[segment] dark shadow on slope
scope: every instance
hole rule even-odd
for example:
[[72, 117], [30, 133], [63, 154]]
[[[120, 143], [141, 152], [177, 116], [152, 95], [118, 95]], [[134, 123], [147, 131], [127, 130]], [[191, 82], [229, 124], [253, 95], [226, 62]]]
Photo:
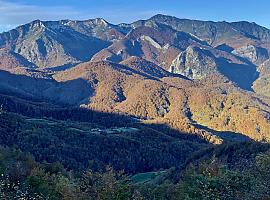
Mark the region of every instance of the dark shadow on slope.
[[[179, 170], [184, 169], [187, 163], [194, 159], [194, 155], [201, 155], [197, 159], [207, 155], [207, 151], [218, 148], [218, 145], [213, 145], [196, 135], [182, 133], [169, 127], [165, 124], [146, 124], [142, 123], [137, 119], [131, 116], [121, 114], [101, 112], [79, 108], [65, 108], [56, 106], [41, 102], [36, 102], [26, 101], [8, 96], [0, 95], [0, 105], [3, 105], [4, 111], [10, 112], [0, 115], [0, 145], [11, 147], [15, 146], [25, 152], [29, 152], [34, 155], [35, 159], [38, 161], [54, 162], [59, 161], [66, 167], [73, 170], [82, 170], [89, 168], [96, 170], [104, 169], [105, 165], [111, 165], [117, 170], [124, 170], [131, 174], [156, 170], [165, 169], [173, 167]], [[251, 138], [232, 132], [219, 132], [200, 125], [197, 127], [206, 130], [221, 137], [227, 141], [224, 145], [232, 143], [239, 144], [245, 141], [252, 142]], [[11, 113], [22, 114], [23, 116]], [[122, 127], [126, 130], [121, 131]], [[118, 129], [119, 127], [120, 131], [114, 131]]]
[[162, 134], [181, 139], [202, 143], [207, 144], [208, 142], [204, 139], [196, 135], [192, 134], [188, 134], [174, 129], [164, 124], [147, 124], [141, 123], [140, 119], [130, 115], [118, 113], [110, 113], [91, 110], [82, 108], [74, 107], [66, 107], [48, 103], [42, 102], [31, 101], [30, 99], [26, 100], [18, 98], [11, 96], [0, 94], [0, 105], [3, 105], [3, 109], [8, 112], [20, 114], [24, 116], [35, 118], [45, 118], [58, 120], [65, 121], [69, 121], [91, 123], [95, 123], [107, 128], [116, 127], [120, 127], [127, 126], [131, 124], [136, 127], [138, 125], [146, 129], [158, 131], [157, 133]]
[[193, 115], [191, 111], [189, 110], [188, 109], [187, 116], [188, 118], [196, 128], [209, 132], [215, 136], [217, 136], [222, 139], [226, 143], [234, 142], [238, 142], [253, 141], [251, 138], [243, 134], [230, 131], [218, 131], [210, 128], [206, 126], [200, 124], [196, 121], [193, 119]]
[[[137, 120], [127, 115], [101, 112], [79, 108], [63, 108], [51, 107], [49, 104], [24, 102], [7, 96], [1, 96], [0, 103], [6, 112], [0, 116], [0, 145], [7, 146], [15, 146], [25, 152], [29, 152], [34, 155], [35, 159], [39, 161], [53, 162], [60, 161], [66, 168], [74, 170], [82, 170], [88, 168], [95, 170], [99, 170], [103, 168], [107, 165], [112, 165], [116, 170], [120, 170], [124, 169], [127, 173], [149, 172], [150, 171], [169, 168], [178, 166], [182, 166], [185, 161], [193, 153], [211, 145], [198, 136], [187, 134], [171, 129], [164, 124], [157, 125], [159, 126], [142, 124]], [[11, 113], [23, 114], [23, 116]]]
[[174, 74], [169, 72], [167, 72], [166, 76], [164, 75], [163, 77], [153, 76], [152, 76], [147, 73], [137, 70], [134, 69], [126, 65], [124, 65], [112, 62], [108, 62], [112, 64], [112, 68], [119, 70], [122, 73], [124, 73], [128, 75], [135, 74], [142, 76], [148, 79], [153, 80], [159, 81], [159, 78], [170, 77], [176, 77], [181, 78], [187, 80], [191, 80], [186, 77], [182, 75], [178, 74]]
[[239, 87], [245, 90], [252, 91], [253, 91], [252, 86], [253, 82], [258, 78], [259, 74], [256, 69], [256, 66], [250, 63], [244, 64], [240, 64], [230, 63], [225, 59], [220, 58], [217, 61], [219, 67], [218, 70], [223, 74], [228, 77], [231, 81], [235, 82]]
[[53, 103], [60, 103], [66, 105], [78, 105], [83, 103], [87, 103], [87, 102], [92, 95], [93, 94], [93, 90], [85, 80], [81, 79], [76, 79], [64, 82], [58, 82], [52, 79], [40, 78], [35, 78], [24, 75], [19, 75], [10, 73], [6, 71], [0, 70], [0, 90], [1, 94], [11, 95], [15, 96], [19, 96], [21, 98], [28, 99], [36, 101], [47, 101]]
[[216, 48], [216, 49], [230, 53], [235, 49], [226, 44], [222, 44], [220, 45], [214, 48]]
[[217, 136], [222, 139], [226, 142], [241, 142], [254, 141], [251, 138], [243, 134], [230, 131], [218, 131], [211, 129], [208, 127], [198, 124], [194, 124], [197, 128], [205, 130]]
[[[11, 95], [0, 95], [0, 105], [3, 105], [3, 109], [8, 112], [20, 114], [24, 116], [7, 113], [0, 115], [0, 145], [9, 146], [15, 146], [23, 151], [32, 153], [38, 161], [54, 162], [59, 161], [69, 169], [78, 170], [85, 169], [89, 167], [95, 170], [103, 168], [107, 165], [111, 165], [117, 170], [123, 169], [129, 173], [147, 172], [150, 171], [180, 166], [194, 153], [212, 145], [198, 136], [184, 133], [173, 129], [164, 124], [143, 124], [136, 120], [131, 116], [121, 114], [101, 112], [75, 107], [70, 107], [57, 105], [53, 105], [53, 101], [46, 102], [40, 101], [35, 101], [29, 96], [27, 100], [18, 98], [15, 92]], [[12, 75], [21, 78], [21, 83], [34, 88], [28, 88], [29, 92], [37, 86], [31, 81], [37, 81], [43, 90], [47, 83], [40, 80], [24, 76]], [[125, 131], [115, 132], [115, 129], [124, 127], [132, 131]], [[53, 80], [49, 80], [50, 85], [57, 84]], [[61, 94], [62, 98], [72, 97]], [[14, 79], [6, 80], [13, 83]], [[70, 91], [70, 85], [66, 86]], [[31, 119], [23, 117], [27, 115]], [[5, 73], [5, 77], [10, 75]], [[62, 86], [60, 82], [58, 87]], [[71, 80], [70, 84], [74, 84]], [[46, 91], [51, 94], [49, 90]]]
[[12, 52], [11, 53], [15, 58], [21, 62], [23, 66], [31, 69], [36, 68], [38, 67], [34, 64], [35, 63], [30, 62], [25, 58], [18, 53]]
[[192, 167], [198, 169], [204, 164], [209, 164], [214, 162], [220, 166], [222, 166], [232, 170], [240, 171], [250, 169], [253, 167], [256, 162], [256, 156], [267, 153], [270, 149], [270, 144], [257, 142], [251, 141], [253, 142], [237, 142], [225, 143], [217, 146], [213, 146], [194, 153], [186, 162], [183, 166], [172, 169], [171, 173], [168, 175], [167, 179], [171, 180], [175, 183], [178, 183], [182, 178], [183, 173], [187, 172]]
[[[25, 75], [12, 74], [12, 73], [6, 71], [0, 70], [0, 93], [2, 94], [16, 96], [26, 100], [35, 101], [44, 101], [49, 102], [53, 104], [59, 104], [69, 106], [76, 106], [87, 103], [93, 94], [94, 90], [89, 84], [86, 80], [80, 78], [63, 82], [58, 82], [53, 79], [41, 78], [36, 78]], [[147, 79], [153, 80], [160, 81], [158, 77], [154, 77], [142, 72], [133, 69], [127, 66], [114, 63], [110, 66], [115, 69], [124, 74], [129, 75], [136, 74], [143, 77]], [[186, 78], [182, 76], [176, 76], [182, 78]]]
[[57, 71], [63, 71], [71, 68], [77, 65], [78, 64], [80, 63], [73, 64], [69, 63], [71, 64], [66, 64], [59, 66], [53, 67], [49, 67], [45, 68], [48, 70]]
[[225, 143], [217, 146], [213, 146], [205, 149], [201, 151], [194, 153], [186, 162], [182, 168], [178, 168], [171, 174], [171, 179], [177, 182], [181, 178], [179, 172], [189, 169], [191, 166], [195, 167], [199, 167], [203, 163], [209, 163], [215, 161], [221, 165], [226, 166], [230, 169], [237, 170], [243, 170], [250, 169], [255, 162], [256, 156], [262, 153], [265, 153], [270, 150], [270, 144], [257, 142], [253, 141], [248, 141], [246, 142], [237, 142]]
[[86, 61], [90, 60], [92, 56], [101, 50], [111, 45], [112, 43], [92, 36], [88, 36], [76, 31], [72, 29], [69, 29], [59, 34], [54, 35], [55, 39], [63, 46], [64, 50], [67, 55], [70, 55], [80, 61]]

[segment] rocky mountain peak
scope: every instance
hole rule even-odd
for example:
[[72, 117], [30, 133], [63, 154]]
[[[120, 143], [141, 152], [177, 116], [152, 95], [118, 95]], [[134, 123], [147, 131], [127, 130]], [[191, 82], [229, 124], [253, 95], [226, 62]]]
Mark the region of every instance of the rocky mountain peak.
[[203, 48], [204, 47], [189, 46], [187, 49], [179, 54], [172, 63], [169, 70], [170, 72], [183, 75], [193, 79], [200, 79], [211, 73], [215, 72], [217, 65], [214, 55], [209, 51]]
[[97, 18], [96, 17], [95, 22], [97, 25], [108, 26], [109, 24], [105, 19], [101, 18]]
[[243, 46], [232, 51], [233, 54], [249, 59], [252, 62], [258, 64], [260, 64], [267, 60], [269, 57], [267, 50], [263, 48], [257, 47], [251, 44], [250, 44]]
[[33, 28], [41, 28], [45, 27], [44, 22], [38, 19], [39, 20], [35, 20], [30, 23], [30, 26]]

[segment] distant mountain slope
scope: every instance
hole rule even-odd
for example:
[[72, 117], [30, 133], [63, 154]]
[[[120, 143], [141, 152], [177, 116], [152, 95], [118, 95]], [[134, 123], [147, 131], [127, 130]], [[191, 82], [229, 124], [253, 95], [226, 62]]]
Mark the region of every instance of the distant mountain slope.
[[116, 62], [120, 62], [126, 59], [131, 56], [141, 57], [163, 67], [163, 68], [168, 69], [170, 64], [177, 54], [186, 49], [189, 45], [194, 44], [201, 45], [206, 43], [192, 36], [187, 33], [182, 32], [178, 32], [174, 30], [167, 26], [155, 27], [140, 26], [132, 30], [127, 34], [125, 38], [114, 43], [110, 46], [99, 52], [92, 58], [92, 61], [105, 60]]
[[270, 41], [270, 33], [269, 29], [265, 28], [254, 23], [244, 22], [238, 22], [232, 23], [224, 22], [202, 21], [198, 20], [180, 19], [175, 17], [163, 15], [158, 14], [160, 15], [156, 15], [149, 19], [144, 21], [139, 21], [132, 24], [134, 26], [140, 26], [143, 24], [151, 26], [157, 24], [165, 24], [175, 29], [175, 30], [182, 31], [193, 34], [202, 39], [209, 42], [209, 44], [217, 46], [218, 45], [229, 42], [230, 38], [238, 39], [240, 43], [233, 44], [232, 42], [232, 47], [236, 47], [235, 45], [243, 44], [244, 41], [248, 42], [253, 40], [256, 41], [263, 41], [267, 42]]
[[147, 75], [160, 78], [168, 76], [173, 76], [173, 74], [172, 74], [155, 64], [142, 58], [134, 56], [120, 62], [120, 64], [125, 65], [135, 70], [138, 70], [139, 72], [147, 74]]
[[19, 54], [29, 61], [38, 66], [43, 68], [48, 67], [52, 67], [76, 63], [89, 60], [91, 56], [110, 44], [112, 40], [121, 38], [124, 35], [113, 26], [102, 19], [93, 19], [95, 20], [79, 21], [69, 21], [69, 20], [45, 22], [37, 20], [25, 25], [16, 28], [8, 32], [0, 34], [0, 47], [11, 50]]
[[[228, 48], [226, 49], [233, 48], [231, 49], [243, 48], [249, 45], [254, 45], [257, 47], [261, 47], [261, 51], [265, 51], [267, 58], [269, 53], [270, 34], [270, 30], [254, 23], [244, 22], [238, 22], [232, 23], [224, 22], [202, 21], [197, 20], [181, 19], [174, 17], [163, 15], [157, 15], [147, 20], [143, 20], [135, 22], [130, 27], [136, 27], [145, 26], [154, 27], [164, 25], [168, 26], [178, 31], [182, 31], [193, 35], [207, 42], [214, 47], [218, 47], [225, 44]], [[266, 60], [255, 60], [260, 64]]]

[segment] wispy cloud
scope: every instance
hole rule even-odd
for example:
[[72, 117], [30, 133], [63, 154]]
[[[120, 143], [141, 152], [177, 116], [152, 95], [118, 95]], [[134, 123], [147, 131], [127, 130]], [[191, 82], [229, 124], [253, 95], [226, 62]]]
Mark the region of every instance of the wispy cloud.
[[7, 20], [14, 22], [23, 21], [27, 19], [30, 20], [34, 18], [49, 19], [62, 18], [64, 17], [75, 16], [81, 13], [67, 6], [59, 6], [49, 7], [42, 6], [30, 5], [15, 3], [11, 3], [1, 0], [0, 1], [0, 22], [3, 22]]
[[0, 33], [6, 31], [7, 30], [11, 30], [9, 29], [15, 28], [13, 27], [17, 25], [8, 24], [6, 25], [0, 25]]
[[82, 14], [80, 12], [75, 10], [70, 7], [64, 6], [47, 7], [41, 6], [31, 5], [16, 3], [11, 3], [6, 1], [0, 0], [0, 30], [2, 29], [9, 28], [32, 21], [36, 19], [47, 20], [54, 20], [72, 18], [75, 16], [78, 16]]

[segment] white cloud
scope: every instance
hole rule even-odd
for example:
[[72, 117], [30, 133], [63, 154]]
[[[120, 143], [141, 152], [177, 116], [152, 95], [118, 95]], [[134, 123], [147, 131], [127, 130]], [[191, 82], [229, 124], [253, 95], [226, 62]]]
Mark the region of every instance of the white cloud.
[[79, 16], [82, 14], [81, 13], [69, 7], [63, 6], [48, 7], [22, 4], [16, 3], [11, 3], [1, 0], [0, 1], [0, 30], [6, 29], [9, 28], [32, 21], [36, 19], [45, 20], [55, 20], [72, 18], [75, 16]]
[[0, 33], [11, 29], [17, 26], [16, 24], [9, 24], [5, 25], [0, 25]]
[[47, 20], [58, 18], [68, 17], [73, 16], [80, 14], [79, 12], [69, 7], [65, 6], [60, 6], [50, 7], [30, 5], [15, 3], [11, 3], [1, 0], [0, 1], [0, 22], [4, 22], [4, 21], [8, 20], [12, 22], [16, 22], [20, 21], [22, 22], [26, 20], [30, 20], [38, 18], [42, 19]]

